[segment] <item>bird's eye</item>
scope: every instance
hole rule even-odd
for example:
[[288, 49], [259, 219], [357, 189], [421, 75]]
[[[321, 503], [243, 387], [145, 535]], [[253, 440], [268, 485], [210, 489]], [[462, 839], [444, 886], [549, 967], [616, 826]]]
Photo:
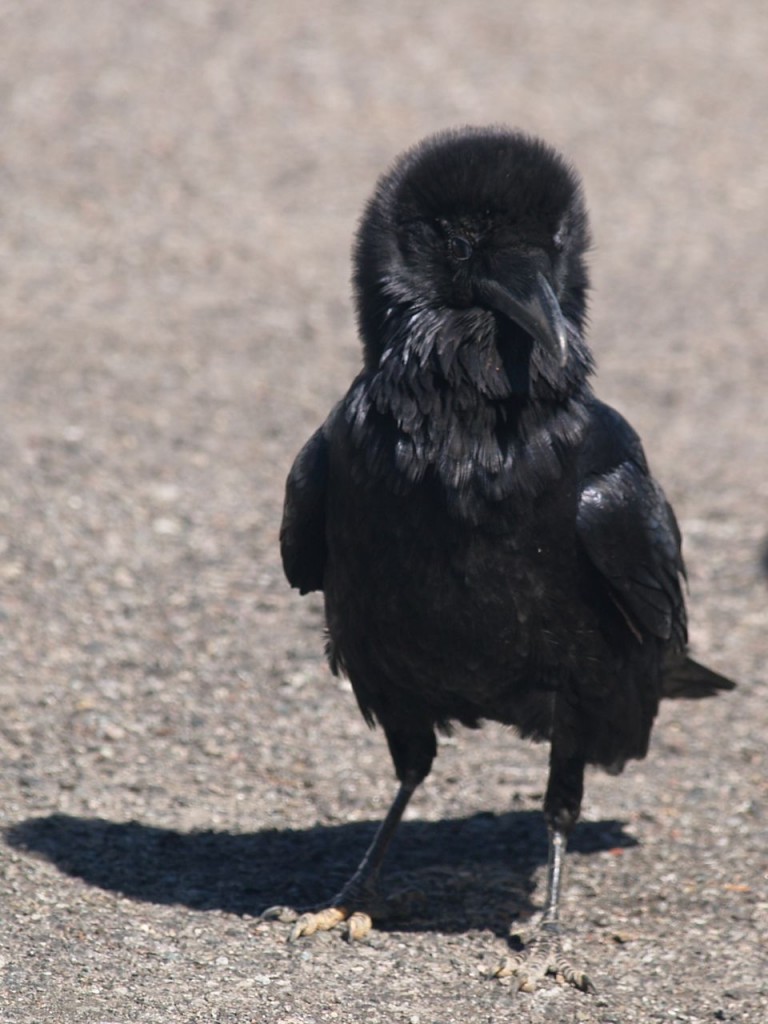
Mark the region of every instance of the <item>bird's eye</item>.
[[449, 249], [451, 257], [458, 261], [466, 261], [472, 256], [472, 246], [466, 239], [460, 236], [453, 236], [449, 241]]
[[566, 232], [566, 228], [562, 224], [555, 234], [553, 238], [554, 247], [557, 252], [562, 252], [565, 246]]

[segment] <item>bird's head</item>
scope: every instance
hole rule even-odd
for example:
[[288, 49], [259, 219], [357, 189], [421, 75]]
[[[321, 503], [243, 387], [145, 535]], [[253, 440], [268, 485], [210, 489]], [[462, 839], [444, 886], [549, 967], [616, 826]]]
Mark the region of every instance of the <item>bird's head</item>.
[[354, 275], [359, 322], [369, 368], [399, 351], [402, 358], [426, 359], [426, 349], [458, 351], [461, 346], [479, 343], [494, 349], [500, 361], [545, 379], [554, 388], [585, 376], [589, 369], [589, 356], [580, 337], [586, 314], [588, 224], [580, 183], [574, 171], [559, 154], [538, 139], [511, 130], [470, 128], [436, 134], [405, 153], [380, 180], [362, 218], [356, 242]]

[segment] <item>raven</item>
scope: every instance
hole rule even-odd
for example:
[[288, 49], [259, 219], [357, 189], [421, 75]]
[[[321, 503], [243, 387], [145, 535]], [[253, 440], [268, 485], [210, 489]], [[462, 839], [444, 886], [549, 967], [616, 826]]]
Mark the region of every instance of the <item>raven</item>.
[[539, 139], [502, 128], [467, 128], [434, 135], [405, 153], [380, 180], [361, 220], [354, 253], [354, 281], [364, 366], [347, 393], [298, 455], [288, 478], [281, 534], [282, 565], [293, 588], [324, 592], [330, 668], [348, 676], [365, 720], [383, 727], [400, 786], [390, 809], [355, 874], [329, 905], [303, 912], [273, 907], [264, 915], [294, 922], [293, 939], [346, 921], [351, 938], [367, 933], [381, 860], [412, 793], [429, 772], [436, 752], [435, 731], [492, 719], [515, 727], [521, 736], [552, 744], [544, 810], [550, 838], [544, 917], [524, 954], [505, 959], [495, 973], [514, 976], [518, 987], [529, 991], [550, 972], [586, 991], [593, 987], [585, 973], [565, 960], [560, 947], [559, 897], [567, 838], [579, 815], [586, 764], [619, 772], [627, 759], [644, 757], [660, 697], [704, 697], [735, 684], [687, 658], [681, 538], [672, 509], [650, 472], [638, 436], [619, 414], [595, 398], [588, 382], [594, 365], [585, 340], [589, 232], [580, 179], [560, 155]]

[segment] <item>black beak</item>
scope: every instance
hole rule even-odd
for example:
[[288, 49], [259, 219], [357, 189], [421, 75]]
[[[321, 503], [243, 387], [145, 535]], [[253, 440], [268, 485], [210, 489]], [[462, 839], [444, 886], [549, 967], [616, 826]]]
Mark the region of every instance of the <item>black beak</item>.
[[514, 292], [492, 279], [482, 280], [477, 286], [477, 296], [483, 304], [516, 322], [547, 350], [557, 357], [560, 367], [567, 363], [568, 347], [566, 325], [558, 300], [543, 274], [537, 270], [532, 288], [526, 293]]

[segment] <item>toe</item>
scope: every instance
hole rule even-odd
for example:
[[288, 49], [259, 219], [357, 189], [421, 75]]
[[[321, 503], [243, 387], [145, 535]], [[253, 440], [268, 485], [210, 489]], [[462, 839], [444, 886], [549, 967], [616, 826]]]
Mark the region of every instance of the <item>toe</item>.
[[292, 923], [296, 921], [300, 913], [291, 907], [276, 905], [266, 909], [260, 914], [258, 920], [263, 921], [275, 920], [283, 923]]
[[506, 978], [513, 974], [515, 970], [515, 962], [512, 958], [505, 956], [499, 961], [490, 973], [491, 977], [500, 978]]
[[288, 940], [292, 942], [301, 937], [311, 935], [318, 931], [326, 931], [332, 929], [347, 917], [346, 911], [336, 907], [331, 907], [315, 912], [309, 912], [303, 914], [296, 920]]
[[585, 972], [575, 968], [567, 961], [560, 959], [557, 964], [557, 972], [562, 975], [566, 982], [586, 993], [595, 994], [597, 990], [590, 978]]
[[372, 929], [372, 919], [367, 913], [360, 911], [356, 911], [348, 918], [348, 927], [347, 936], [350, 941], [358, 941], [364, 939]]

